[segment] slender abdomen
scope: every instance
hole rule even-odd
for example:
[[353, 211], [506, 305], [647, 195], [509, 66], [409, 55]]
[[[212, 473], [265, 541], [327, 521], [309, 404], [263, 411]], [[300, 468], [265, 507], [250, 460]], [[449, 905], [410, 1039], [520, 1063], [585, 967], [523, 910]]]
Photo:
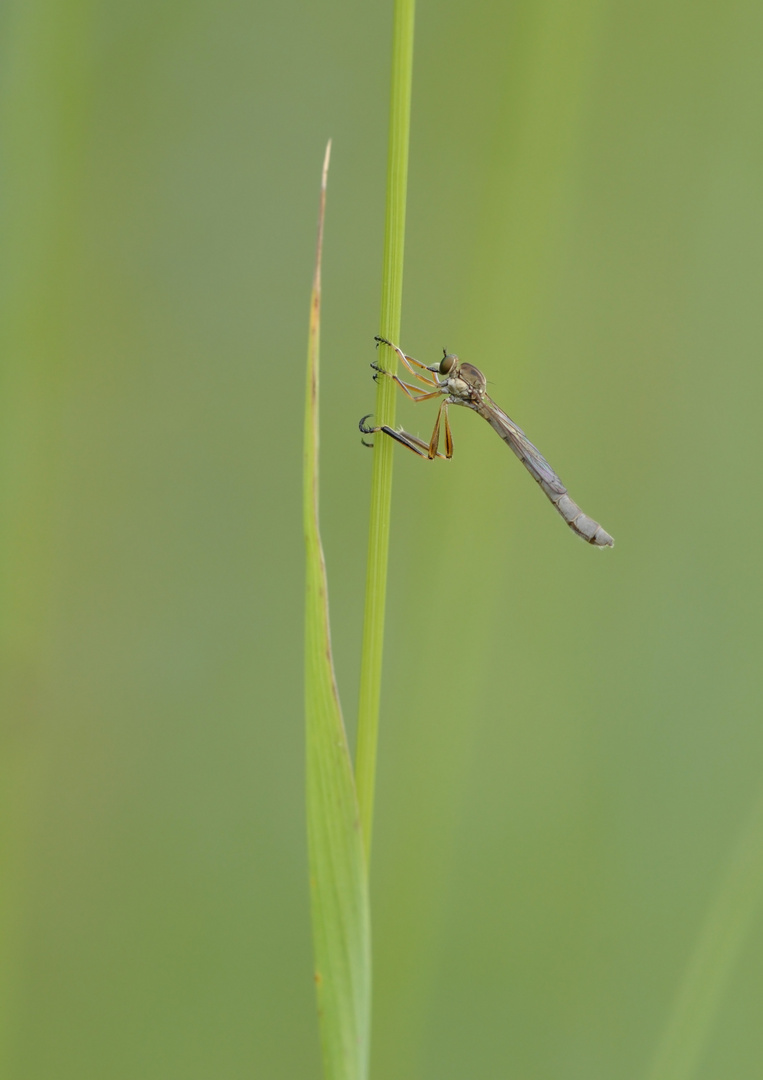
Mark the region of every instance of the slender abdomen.
[[602, 526], [584, 513], [565, 491], [558, 493], [545, 481], [541, 479], [538, 482], [554, 506], [576, 535], [592, 545], [599, 547], [614, 547], [614, 538], [604, 530]]

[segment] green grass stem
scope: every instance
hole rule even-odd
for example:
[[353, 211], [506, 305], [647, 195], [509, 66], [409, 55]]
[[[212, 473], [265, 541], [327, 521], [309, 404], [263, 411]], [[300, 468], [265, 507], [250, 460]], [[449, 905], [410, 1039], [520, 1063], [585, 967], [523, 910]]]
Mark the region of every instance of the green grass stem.
[[[370, 858], [380, 702], [390, 523], [392, 476], [394, 444], [389, 438], [376, 438], [373, 461], [369, 541], [360, 682], [356, 763], [355, 773], [366, 857]], [[410, 121], [415, 1], [395, 0], [393, 38], [386, 208], [380, 334], [396, 343], [399, 339], [401, 317]], [[395, 420], [395, 385], [390, 378], [377, 381], [376, 423], [393, 425]], [[388, 370], [397, 371], [397, 358], [392, 350], [384, 348], [382, 362]]]

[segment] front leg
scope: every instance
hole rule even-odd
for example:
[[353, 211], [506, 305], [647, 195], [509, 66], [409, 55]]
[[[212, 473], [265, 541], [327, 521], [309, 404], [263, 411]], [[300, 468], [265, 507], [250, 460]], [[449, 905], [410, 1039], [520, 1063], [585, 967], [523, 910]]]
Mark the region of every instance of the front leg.
[[420, 381], [428, 385], [438, 385], [435, 379], [421, 375], [412, 365], [416, 365], [420, 370], [432, 371], [433, 369], [424, 364], [412, 357], [404, 353], [400, 348], [384, 338], [376, 336], [377, 344], [384, 344], [393, 349], [401, 360], [407, 369]]

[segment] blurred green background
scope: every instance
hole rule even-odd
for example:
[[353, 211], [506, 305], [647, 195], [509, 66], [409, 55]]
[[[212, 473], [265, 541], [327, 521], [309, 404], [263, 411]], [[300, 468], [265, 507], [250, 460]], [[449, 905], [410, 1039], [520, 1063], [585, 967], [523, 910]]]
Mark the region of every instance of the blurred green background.
[[[421, 2], [418, 12], [402, 345], [428, 363], [446, 346], [487, 371], [491, 393], [539, 445], [585, 510], [616, 537], [615, 551], [594, 551], [575, 540], [507, 448], [475, 416], [454, 413], [455, 460], [428, 465], [401, 451], [397, 459], [373, 880], [375, 965], [374, 1076], [404, 1080], [625, 1080], [646, 1075], [707, 911], [763, 782], [760, 712], [762, 503], [750, 478], [761, 458], [763, 231], [763, 9], [753, 0], [608, 4], [600, 0], [522, 0], [508, 5]], [[352, 739], [357, 691], [371, 457], [360, 445], [356, 420], [375, 403], [369, 370], [379, 310], [391, 4], [14, 0], [2, 17], [2, 694], [2, 1075], [17, 1080], [318, 1079], [303, 807], [301, 441], [308, 306], [322, 148], [334, 136], [325, 248], [322, 359], [322, 509], [338, 680]], [[704, 1042], [697, 1078], [760, 1077], [763, 924], [754, 920]], [[399, 420], [428, 435], [435, 409], [400, 403]]]

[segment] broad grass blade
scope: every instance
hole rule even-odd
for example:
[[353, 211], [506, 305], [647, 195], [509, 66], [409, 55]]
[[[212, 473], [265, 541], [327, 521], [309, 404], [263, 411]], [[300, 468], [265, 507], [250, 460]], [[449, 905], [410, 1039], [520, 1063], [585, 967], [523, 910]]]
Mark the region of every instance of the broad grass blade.
[[368, 1073], [371, 983], [370, 976], [370, 930], [366, 861], [361, 834], [355, 784], [332, 662], [326, 573], [318, 520], [318, 414], [321, 259], [327, 176], [330, 142], [324, 160], [315, 273], [310, 308], [304, 455], [304, 524], [306, 548], [306, 641], [305, 664], [307, 766], [307, 814], [315, 972], [325, 1080], [365, 1080]]

